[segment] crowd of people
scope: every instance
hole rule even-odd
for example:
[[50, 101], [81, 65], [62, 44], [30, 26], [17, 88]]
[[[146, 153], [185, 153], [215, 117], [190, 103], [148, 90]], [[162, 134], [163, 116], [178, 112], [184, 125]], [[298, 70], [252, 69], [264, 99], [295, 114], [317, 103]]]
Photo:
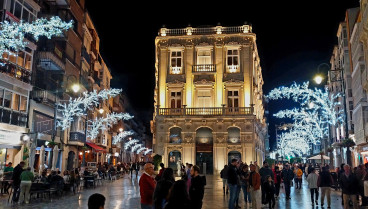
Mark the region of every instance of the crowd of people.
[[202, 202], [204, 195], [204, 188], [206, 184], [206, 180], [205, 176], [199, 176], [200, 168], [196, 165], [187, 164], [187, 165], [179, 180], [175, 181], [174, 172], [173, 168], [165, 168], [163, 163], [159, 164], [161, 168], [158, 174], [154, 178], [154, 166], [150, 163], [146, 163], [144, 166], [144, 171], [139, 181], [141, 200], [141, 208], [144, 209], [185, 209], [189, 208], [198, 209], [202, 209]]
[[239, 203], [239, 195], [242, 190], [245, 204], [251, 204], [252, 208], [257, 209], [264, 207], [274, 208], [276, 201], [280, 194], [280, 186], [284, 187], [286, 200], [290, 200], [291, 196], [290, 191], [292, 186], [295, 186], [295, 191], [301, 190], [303, 178], [307, 181], [310, 194], [311, 202], [312, 206], [320, 204], [324, 207], [326, 197], [327, 201], [327, 208], [331, 208], [331, 191], [333, 187], [336, 190], [341, 190], [342, 205], [346, 209], [352, 206], [356, 209], [360, 206], [368, 206], [368, 198], [364, 196], [364, 181], [368, 180], [368, 162], [364, 165], [360, 165], [352, 169], [349, 165], [344, 164], [332, 171], [328, 165], [312, 164], [305, 163], [281, 164], [283, 163], [274, 164], [270, 167], [265, 160], [261, 169], [255, 162], [248, 165], [237, 160], [233, 159], [229, 165], [225, 165], [220, 173], [223, 184], [223, 191], [224, 195], [230, 193], [229, 201], [228, 205], [229, 209], [240, 208]]

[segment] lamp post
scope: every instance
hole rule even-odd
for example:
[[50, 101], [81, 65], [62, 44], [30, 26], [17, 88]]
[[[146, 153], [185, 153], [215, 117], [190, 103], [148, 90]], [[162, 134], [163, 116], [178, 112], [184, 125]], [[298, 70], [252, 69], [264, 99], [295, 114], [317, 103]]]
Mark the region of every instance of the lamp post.
[[[344, 127], [345, 137], [348, 138], [348, 127], [346, 101], [346, 89], [344, 75], [344, 69], [339, 68], [337, 69], [331, 69], [330, 65], [326, 64], [328, 63], [323, 63], [318, 66], [318, 71], [319, 69], [319, 67], [323, 65], [327, 65], [329, 68], [328, 75], [329, 83], [341, 82], [340, 83], [341, 90], [340, 92], [342, 93], [343, 101], [342, 100], [344, 111]], [[348, 156], [347, 163], [351, 165], [350, 158], [352, 157]], [[315, 78], [316, 83], [318, 84], [316, 80], [317, 80], [318, 74]], [[328, 128], [330, 129], [329, 125]]]

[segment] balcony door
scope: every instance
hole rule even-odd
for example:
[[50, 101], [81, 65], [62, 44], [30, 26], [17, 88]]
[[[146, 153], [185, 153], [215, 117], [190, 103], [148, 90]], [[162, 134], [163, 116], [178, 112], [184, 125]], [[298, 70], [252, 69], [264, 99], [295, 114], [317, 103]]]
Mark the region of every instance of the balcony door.
[[212, 95], [211, 90], [198, 90], [197, 103], [197, 107], [204, 108], [213, 107], [213, 99]]
[[197, 55], [197, 65], [207, 65], [212, 64], [211, 55], [211, 50], [209, 49], [199, 49]]
[[232, 112], [238, 112], [239, 110], [239, 91], [237, 90], [231, 90], [229, 91], [228, 92], [228, 103], [229, 111]]

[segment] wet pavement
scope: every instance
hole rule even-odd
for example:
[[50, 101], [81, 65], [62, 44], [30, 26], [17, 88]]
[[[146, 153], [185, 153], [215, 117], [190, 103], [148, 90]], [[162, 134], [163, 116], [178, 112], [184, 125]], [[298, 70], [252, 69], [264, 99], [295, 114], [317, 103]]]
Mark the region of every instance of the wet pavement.
[[[140, 200], [138, 180], [134, 175], [132, 180], [127, 174], [125, 177], [113, 182], [109, 181], [105, 181], [102, 186], [98, 186], [95, 188], [90, 188], [84, 189], [78, 194], [67, 194], [60, 198], [53, 198], [50, 202], [49, 198], [32, 200], [30, 204], [24, 205], [12, 205], [7, 202], [7, 196], [0, 196], [0, 209], [4, 208], [39, 209], [53, 208], [54, 209], [62, 209], [66, 208], [71, 209], [83, 209], [87, 208], [88, 197], [94, 193], [102, 193], [106, 198], [105, 208], [110, 209], [140, 209]], [[222, 180], [217, 176], [208, 175], [207, 178], [207, 184], [203, 204], [203, 209], [223, 209], [227, 208], [229, 195], [223, 195], [222, 184]], [[303, 189], [294, 191], [296, 190], [293, 186], [291, 190], [291, 200], [285, 200], [284, 188], [281, 188], [280, 195], [276, 203], [276, 208], [295, 209], [312, 209], [310, 198], [310, 193], [305, 180], [303, 180]], [[341, 205], [341, 192], [332, 190], [331, 195], [332, 209], [338, 209], [343, 208]], [[241, 193], [240, 204], [241, 208], [249, 208], [244, 203], [243, 197]], [[320, 203], [314, 206], [315, 209], [321, 209]], [[325, 199], [325, 208], [327, 208], [327, 200]]]

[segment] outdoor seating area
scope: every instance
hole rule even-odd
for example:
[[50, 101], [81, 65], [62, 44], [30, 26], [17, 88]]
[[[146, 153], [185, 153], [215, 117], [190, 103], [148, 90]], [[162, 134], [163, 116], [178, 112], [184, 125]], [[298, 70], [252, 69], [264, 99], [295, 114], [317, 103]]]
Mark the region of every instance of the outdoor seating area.
[[[19, 199], [23, 200], [24, 198], [26, 203], [41, 201], [51, 201], [62, 198], [63, 196], [74, 195], [82, 191], [83, 189], [96, 188], [104, 185], [104, 182], [112, 182], [120, 178], [126, 172], [116, 168], [112, 165], [109, 165], [106, 170], [101, 168], [99, 169], [92, 169], [86, 168], [82, 170], [78, 168], [71, 171], [64, 171], [62, 174], [59, 170], [53, 171], [45, 169], [40, 174], [36, 172], [32, 172], [34, 176], [34, 180], [32, 182], [28, 193], [23, 194], [21, 190], [19, 193], [20, 187], [16, 187], [12, 179], [12, 172], [5, 175], [0, 175], [0, 198], [6, 198], [9, 205], [16, 203]], [[25, 198], [19, 197], [22, 193]]]

